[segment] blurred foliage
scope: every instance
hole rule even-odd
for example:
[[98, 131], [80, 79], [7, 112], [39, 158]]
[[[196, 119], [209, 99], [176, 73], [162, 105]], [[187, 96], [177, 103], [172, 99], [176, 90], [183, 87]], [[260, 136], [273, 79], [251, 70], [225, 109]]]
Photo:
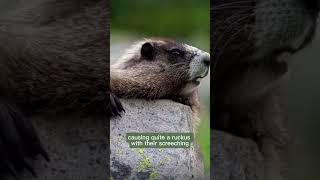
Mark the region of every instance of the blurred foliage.
[[[210, 8], [210, 4], [209, 0], [165, 0], [141, 0], [137, 1], [129, 0], [112, 0], [111, 17], [111, 32], [120, 31], [130, 32], [138, 35], [142, 37], [158, 36], [163, 37], [169, 37], [175, 39], [191, 40], [192, 44], [198, 45], [206, 50], [209, 50], [210, 20], [210, 16], [209, 12]], [[195, 40], [199, 42], [194, 42]]]
[[[170, 38], [184, 42], [197, 47], [206, 51], [210, 50], [210, 0], [141, 0], [137, 1], [129, 0], [111, 0], [111, 28], [111, 46], [115, 46], [129, 41], [133, 39], [139, 39], [147, 37], [163, 37]], [[196, 139], [200, 147], [203, 156], [206, 174], [210, 172], [210, 115], [209, 111], [210, 97], [209, 81], [205, 81], [200, 90], [201, 94], [202, 103], [204, 107], [201, 116], [201, 123], [199, 127]]]
[[205, 172], [205, 173], [209, 173], [210, 171], [210, 137], [211, 139], [210, 132], [210, 115], [207, 111], [207, 113], [203, 113], [201, 117], [201, 121], [196, 138], [197, 141], [200, 147], [203, 157]]

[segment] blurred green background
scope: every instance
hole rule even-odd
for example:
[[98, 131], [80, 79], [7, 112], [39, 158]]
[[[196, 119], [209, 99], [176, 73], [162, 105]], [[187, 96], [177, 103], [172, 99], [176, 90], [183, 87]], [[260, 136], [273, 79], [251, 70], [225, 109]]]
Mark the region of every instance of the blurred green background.
[[[208, 52], [210, 49], [210, 1], [208, 0], [151, 0], [141, 0], [137, 1], [127, 0], [111, 0], [111, 20], [110, 24], [111, 50], [110, 54], [111, 58], [111, 63], [115, 61], [124, 51], [134, 41], [149, 37], [164, 37], [173, 39], [192, 45]], [[210, 80], [207, 76], [203, 81], [200, 90], [201, 99], [203, 106], [201, 116], [201, 122], [196, 139], [200, 146], [204, 161], [206, 174], [208, 174], [210, 170]]]

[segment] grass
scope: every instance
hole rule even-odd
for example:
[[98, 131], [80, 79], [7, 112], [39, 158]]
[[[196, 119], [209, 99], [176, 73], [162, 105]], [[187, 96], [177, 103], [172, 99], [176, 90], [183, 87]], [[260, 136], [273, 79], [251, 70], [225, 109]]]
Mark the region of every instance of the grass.
[[205, 174], [209, 173], [210, 171], [210, 116], [209, 112], [204, 112], [201, 117], [201, 121], [196, 138], [196, 140], [200, 147], [200, 150], [203, 156], [204, 167], [205, 169]]

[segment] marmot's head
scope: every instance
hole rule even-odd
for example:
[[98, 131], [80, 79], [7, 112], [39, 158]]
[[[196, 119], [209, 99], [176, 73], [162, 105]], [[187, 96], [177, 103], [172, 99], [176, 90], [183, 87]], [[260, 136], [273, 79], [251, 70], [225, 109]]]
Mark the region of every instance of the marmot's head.
[[284, 57], [283, 54], [290, 54], [304, 47], [311, 39], [313, 35], [320, 6], [320, 0], [245, 0], [215, 0], [212, 7], [212, 36], [214, 44], [214, 59], [218, 61], [217, 71], [223, 71], [227, 67], [232, 65], [250, 60], [250, 62], [256, 61], [270, 60]]
[[[111, 67], [111, 76], [121, 76], [121, 79], [127, 79], [127, 82], [132, 84], [131, 88], [139, 88], [139, 91], [145, 94], [146, 98], [160, 98], [178, 95], [187, 95], [193, 92], [200, 83], [200, 80], [208, 74], [210, 63], [210, 54], [197, 48], [181, 43], [166, 39], [147, 39], [134, 44], [118, 61], [118, 62]], [[131, 89], [132, 92], [137, 92], [135, 91]], [[132, 96], [136, 96], [133, 93]]]
[[285, 58], [304, 47], [312, 40], [315, 29], [320, 6], [320, 0], [214, 0], [212, 8], [212, 34], [214, 66], [214, 84], [215, 100], [221, 108], [221, 103], [234, 104], [237, 108], [241, 107], [245, 104], [249, 104], [258, 99], [270, 90], [278, 86], [282, 79], [288, 71], [289, 67]]

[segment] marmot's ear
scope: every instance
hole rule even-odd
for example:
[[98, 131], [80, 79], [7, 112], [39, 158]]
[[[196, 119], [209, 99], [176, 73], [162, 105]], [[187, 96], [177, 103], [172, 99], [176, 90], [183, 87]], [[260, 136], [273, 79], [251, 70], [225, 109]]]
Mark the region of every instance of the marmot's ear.
[[154, 48], [151, 43], [147, 42], [143, 44], [141, 48], [141, 55], [147, 59], [150, 60], [152, 60], [154, 55]]

